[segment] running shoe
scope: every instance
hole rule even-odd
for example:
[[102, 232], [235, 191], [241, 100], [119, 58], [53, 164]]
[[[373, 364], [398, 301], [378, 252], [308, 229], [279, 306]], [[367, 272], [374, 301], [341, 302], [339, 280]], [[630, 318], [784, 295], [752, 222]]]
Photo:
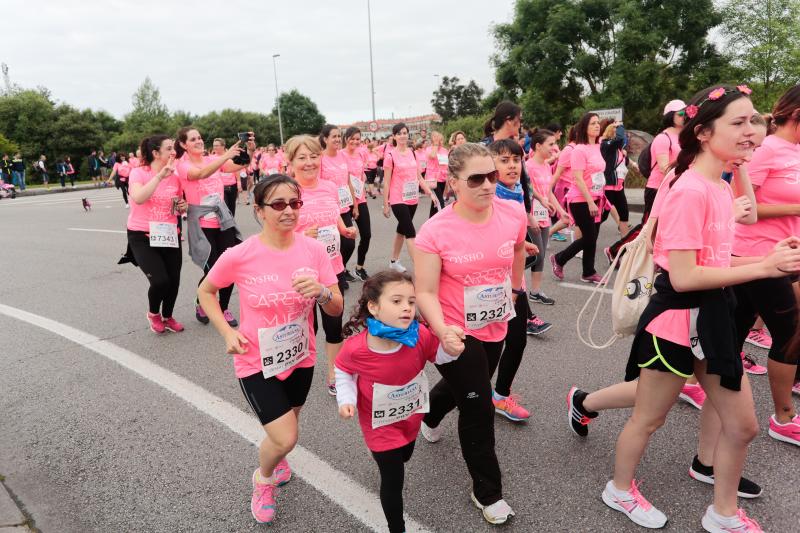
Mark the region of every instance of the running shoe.
[[226, 321], [230, 326], [234, 328], [238, 326], [238, 322], [234, 317], [230, 310], [227, 309], [223, 311], [223, 316]]
[[353, 275], [349, 270], [345, 270], [344, 275], [346, 281], [351, 282], [362, 281], [361, 279]]
[[160, 314], [156, 313], [152, 313], [148, 312], [147, 317], [149, 323], [149, 327], [154, 333], [159, 334], [164, 333], [165, 329], [165, 325], [162, 318]]
[[407, 269], [397, 260], [398, 261], [390, 261], [390, 263], [389, 268], [398, 272], [406, 272]]
[[256, 480], [260, 469], [256, 469], [253, 474], [252, 478], [253, 490], [251, 498], [251, 512], [255, 520], [259, 523], [269, 523], [274, 520], [276, 512], [276, 502], [275, 498], [277, 486], [273, 483], [260, 483]]
[[196, 318], [199, 322], [203, 324], [207, 324], [209, 323], [209, 319], [205, 312], [199, 304], [197, 304], [196, 307]]
[[767, 368], [758, 364], [754, 358], [750, 355], [743, 352], [741, 352], [742, 361], [744, 370], [748, 373], [754, 375], [763, 375], [767, 373]]
[[[707, 466], [702, 464], [699, 460], [698, 456], [695, 456], [689, 470], [689, 476], [698, 481], [711, 485], [715, 485], [713, 466]], [[750, 499], [760, 497], [763, 491], [759, 485], [741, 476], [737, 491], [739, 497]]]
[[552, 235], [551, 239], [554, 241], [559, 242], [566, 242], [568, 237], [564, 236], [561, 232], [557, 232]]
[[471, 493], [471, 498], [476, 507], [482, 511], [483, 516], [488, 523], [495, 525], [504, 524], [509, 518], [515, 514], [510, 506], [502, 499], [490, 505], [486, 506], [482, 505], [477, 499], [473, 493]]
[[545, 293], [541, 292], [533, 293], [535, 292], [529, 292], [528, 295], [529, 300], [544, 305], [555, 305], [555, 300], [547, 296]]
[[292, 472], [288, 463], [284, 457], [277, 465], [273, 473], [273, 478], [275, 481], [277, 486], [280, 487], [286, 484], [291, 480], [292, 476]]
[[667, 521], [667, 517], [659, 510], [653, 506], [639, 491], [636, 481], [634, 480], [629, 491], [620, 491], [614, 485], [612, 480], [608, 482], [602, 494], [602, 499], [605, 504], [611, 508], [623, 513], [635, 523], [643, 527], [648, 528], [655, 529], [663, 527]]
[[421, 432], [423, 436], [428, 442], [433, 443], [438, 442], [441, 438], [444, 429], [440, 426], [434, 427], [435, 428], [430, 427], [423, 421], [421, 424]]
[[599, 413], [589, 411], [583, 407], [583, 401], [589, 394], [574, 386], [569, 390], [567, 399], [568, 405], [568, 420], [571, 429], [577, 436], [586, 437], [588, 434], [588, 425], [593, 419], [597, 417]]
[[795, 381], [793, 386], [792, 388], [792, 392], [797, 395], [800, 395], [800, 380], [796, 381]]
[[682, 400], [698, 409], [701, 409], [706, 399], [706, 395], [700, 384], [693, 384], [685, 383], [678, 397]]
[[576, 258], [581, 259], [583, 258], [583, 250], [581, 250], [577, 252], [575, 256]]
[[368, 281], [366, 280], [370, 277], [369, 276], [367, 272], [364, 268], [355, 268], [354, 270], [355, 276], [356, 276], [362, 281]]
[[526, 409], [517, 403], [518, 396], [514, 395], [513, 394], [503, 399], [496, 399], [493, 393], [492, 401], [495, 408], [495, 412], [514, 422], [519, 422], [527, 420], [530, 416], [530, 412]]
[[580, 280], [585, 283], [591, 283], [598, 284], [602, 281], [602, 277], [597, 273], [595, 273], [589, 276], [581, 276]]
[[610, 247], [606, 247], [602, 250], [605, 256], [608, 261], [609, 265], [613, 263], [614, 258], [611, 252]]
[[551, 255], [550, 260], [554, 277], [562, 282], [564, 278], [563, 267], [557, 263], [555, 255]]
[[772, 346], [772, 336], [766, 328], [761, 328], [759, 329], [751, 329], [747, 335], [746, 342], [757, 347], [764, 349], [770, 349]]
[[183, 325], [172, 317], [167, 318], [163, 318], [163, 322], [166, 329], [172, 332], [181, 332], [185, 329]]
[[552, 328], [552, 324], [542, 320], [537, 316], [535, 316], [529, 320], [527, 324], [526, 331], [528, 335], [538, 336], [546, 332]]
[[710, 505], [702, 519], [702, 525], [704, 530], [711, 533], [763, 533], [763, 530], [755, 520], [748, 517], [743, 509], [737, 509], [736, 515], [732, 517], [723, 517], [715, 512], [712, 505]]
[[335, 383], [331, 382], [332, 383], [328, 383], [327, 390], [329, 394], [330, 395], [334, 397], [338, 396], [337, 395], [337, 391]]
[[769, 427], [769, 435], [777, 440], [800, 446], [800, 415], [795, 415], [790, 421], [785, 424], [778, 423], [773, 414], [770, 418]]

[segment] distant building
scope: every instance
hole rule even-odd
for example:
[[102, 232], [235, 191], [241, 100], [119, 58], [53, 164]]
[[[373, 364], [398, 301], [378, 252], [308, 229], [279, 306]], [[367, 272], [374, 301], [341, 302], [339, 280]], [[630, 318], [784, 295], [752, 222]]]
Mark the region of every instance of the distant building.
[[374, 121], [379, 126], [375, 132], [370, 131], [370, 125], [373, 121], [369, 120], [365, 121], [360, 121], [345, 125], [340, 125], [340, 128], [345, 129], [350, 126], [358, 127], [362, 132], [362, 136], [381, 139], [389, 136], [394, 125], [401, 122], [405, 123], [409, 128], [409, 132], [412, 137], [416, 137], [423, 128], [429, 132], [441, 125], [442, 119], [438, 114], [430, 114], [428, 115], [418, 116], [402, 118], [402, 117], [387, 119], [378, 119]]

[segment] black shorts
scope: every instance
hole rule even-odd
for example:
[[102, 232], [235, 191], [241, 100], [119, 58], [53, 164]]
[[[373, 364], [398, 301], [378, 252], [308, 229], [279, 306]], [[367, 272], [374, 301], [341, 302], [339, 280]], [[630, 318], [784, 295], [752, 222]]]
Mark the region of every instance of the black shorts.
[[293, 408], [304, 405], [312, 383], [314, 367], [295, 369], [283, 382], [276, 377], [265, 379], [261, 372], [239, 379], [241, 389], [247, 401], [263, 426], [279, 418], [287, 413]]
[[366, 178], [366, 183], [369, 184], [374, 184], [377, 173], [377, 168], [373, 169], [367, 169], [364, 171]]
[[685, 346], [674, 343], [658, 337], [646, 331], [642, 331], [638, 340], [638, 350], [636, 354], [636, 358], [639, 368], [644, 368], [666, 372], [670, 372], [684, 378], [690, 377], [694, 372], [694, 363], [696, 359], [690, 348]]
[[391, 209], [398, 222], [396, 232], [410, 239], [416, 237], [416, 232], [413, 222], [413, 218], [417, 208], [417, 204], [411, 205], [401, 203], [399, 204], [392, 204]]
[[240, 177], [241, 185], [242, 190], [247, 190], [248, 186], [248, 177]]

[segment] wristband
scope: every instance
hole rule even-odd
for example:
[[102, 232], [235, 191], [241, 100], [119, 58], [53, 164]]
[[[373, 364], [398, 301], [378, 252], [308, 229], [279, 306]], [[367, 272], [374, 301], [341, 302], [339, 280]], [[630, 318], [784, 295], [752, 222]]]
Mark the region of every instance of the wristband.
[[323, 287], [323, 291], [320, 294], [315, 300], [321, 306], [328, 304], [332, 299], [333, 295], [331, 290], [327, 287]]
[[519, 296], [525, 296], [526, 294], [525, 290], [521, 289], [512, 289], [512, 293], [515, 294], [517, 294]]

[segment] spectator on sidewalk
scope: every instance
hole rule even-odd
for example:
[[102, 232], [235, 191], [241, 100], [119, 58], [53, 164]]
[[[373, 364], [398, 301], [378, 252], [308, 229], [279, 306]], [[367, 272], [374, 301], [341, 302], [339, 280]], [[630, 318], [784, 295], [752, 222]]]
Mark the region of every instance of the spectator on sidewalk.
[[24, 162], [20, 153], [19, 152], [15, 154], [11, 164], [13, 185], [20, 187], [21, 191], [26, 189], [25, 174], [25, 167]]
[[0, 178], [3, 182], [7, 183], [11, 183], [11, 162], [9, 158], [8, 154], [3, 154], [2, 159], [0, 162]]
[[46, 160], [46, 156], [42, 154], [39, 159], [34, 165], [34, 167], [39, 174], [43, 184], [49, 190], [49, 175], [47, 171]]
[[63, 159], [58, 159], [55, 166], [55, 170], [60, 182], [62, 188], [65, 188], [67, 175], [66, 171], [66, 167], [65, 163]]
[[70, 181], [71, 187], [74, 188], [75, 184], [75, 180], [76, 172], [72, 163], [70, 156], [65, 156], [64, 161], [67, 176]]
[[93, 149], [88, 159], [89, 176], [93, 182], [97, 182], [100, 175], [100, 163], [97, 156], [97, 152]]
[[97, 157], [99, 164], [100, 171], [100, 175], [104, 181], [108, 178], [109, 172], [108, 160], [105, 156], [102, 150], [97, 153]]

